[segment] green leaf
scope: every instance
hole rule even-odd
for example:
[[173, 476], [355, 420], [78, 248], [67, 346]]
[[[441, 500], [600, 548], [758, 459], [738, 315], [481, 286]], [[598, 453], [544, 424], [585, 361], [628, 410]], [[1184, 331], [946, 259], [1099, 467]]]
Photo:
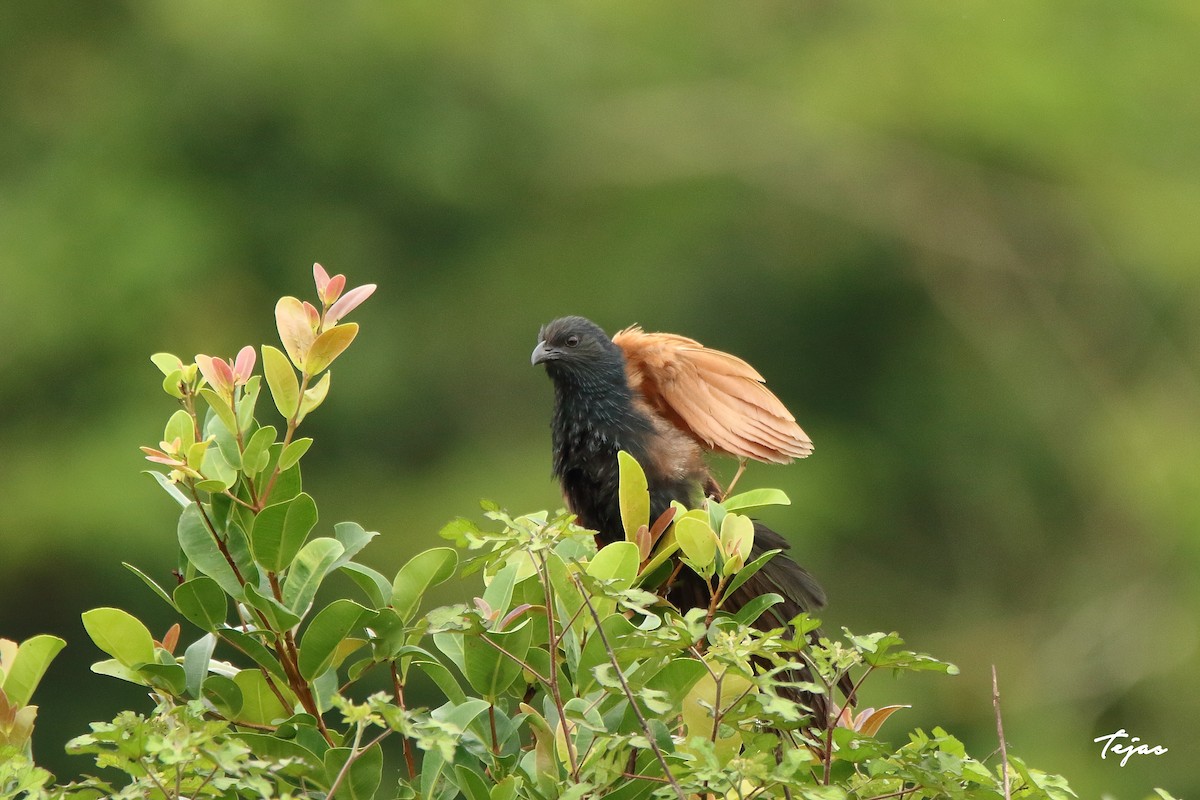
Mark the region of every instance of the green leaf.
[[122, 562], [122, 565], [136, 575], [156, 594], [166, 603], [174, 609], [175, 605], [171, 598], [154, 580], [137, 568], [127, 562]]
[[221, 422], [231, 433], [238, 430], [236, 418], [228, 400], [227, 400], [210, 388], [204, 387], [199, 390], [199, 394], [204, 398], [213, 412]]
[[[348, 773], [333, 795], [333, 800], [369, 800], [374, 797], [382, 779], [383, 757], [381, 747], [376, 744], [357, 754], [356, 759], [351, 763]], [[324, 755], [326, 777], [331, 785], [354, 752], [349, 748], [330, 748]]]
[[265, 426], [258, 429], [251, 437], [242, 453], [242, 469], [245, 474], [252, 477], [263, 471], [269, 463], [270, 452], [269, 448], [275, 441], [277, 430], [272, 426]]
[[[228, 459], [217, 443], [206, 447], [202, 471], [206, 479], [198, 483], [197, 488], [201, 490], [216, 493], [222, 492], [232, 486], [237, 480], [237, 466]], [[240, 455], [236, 460], [240, 463]], [[192, 467], [197, 468], [197, 464]]]
[[311, 540], [297, 555], [293, 561], [283, 586], [283, 604], [297, 614], [303, 615], [315, 596], [317, 590], [333, 565], [344, 550], [343, 545], [334, 539], [323, 537]]
[[7, 672], [2, 675], [1, 687], [10, 707], [19, 708], [28, 704], [35, 689], [54, 658], [66, 644], [65, 640], [55, 636], [42, 634], [33, 636], [20, 644], [11, 664], [5, 664]]
[[440, 547], [424, 551], [416, 555], [399, 570], [392, 585], [391, 603], [402, 620], [407, 622], [415, 615], [425, 591], [432, 586], [442, 583], [453, 575], [457, 567], [458, 559], [456, 551], [450, 548]]
[[650, 678], [644, 686], [648, 689], [664, 692], [671, 705], [676, 707], [681, 705], [686, 696], [700, 679], [708, 673], [708, 669], [703, 662], [697, 659], [680, 657], [671, 660]]
[[207, 633], [188, 647], [185, 651], [183, 661], [183, 668], [185, 673], [187, 693], [194, 698], [200, 699], [203, 684], [207, 675], [216, 643], [215, 634]]
[[112, 677], [142, 686], [147, 685], [146, 678], [141, 675], [134, 669], [124, 665], [115, 659], [109, 659], [92, 664], [91, 671], [96, 674]]
[[165, 376], [169, 376], [174, 372], [181, 371], [183, 365], [180, 358], [170, 353], [161, 352], [153, 354], [150, 358], [152, 362], [160, 371]]
[[201, 694], [204, 699], [212, 703], [221, 714], [228, 718], [234, 718], [240, 713], [242, 706], [242, 696], [240, 688], [234, 680], [219, 674], [210, 674], [202, 681]]
[[727, 511], [744, 512], [749, 509], [754, 509], [766, 506], [777, 505], [791, 505], [790, 499], [782, 490], [770, 488], [761, 488], [747, 491], [726, 499], [721, 503]]
[[187, 677], [184, 668], [176, 663], [167, 664], [152, 663], [139, 666], [136, 671], [142, 677], [145, 684], [151, 687], [176, 697], [181, 697], [187, 692]]
[[259, 757], [271, 761], [280, 761], [290, 759], [300, 763], [293, 768], [298, 769], [299, 773], [309, 780], [317, 782], [323, 788], [328, 788], [329, 783], [326, 779], [324, 764], [320, 755], [293, 739], [285, 739], [275, 735], [239, 731], [237, 737]]
[[626, 665], [631, 661], [639, 657], [621, 649], [620, 641], [639, 634], [636, 627], [620, 613], [610, 613], [601, 620], [601, 629], [604, 633], [604, 638], [594, 633], [589, 636], [580, 654], [577, 669], [577, 689], [581, 696], [589, 692], [596, 687], [595, 668], [604, 665], [612, 665], [608, 651], [603, 644], [606, 639], [616, 654], [620, 665]]
[[243, 595], [242, 585], [214, 539], [213, 535], [205, 524], [200, 511], [196, 504], [191, 504], [182, 512], [178, 526], [178, 537], [181, 548], [190, 563], [199, 571], [215, 580], [225, 592], [236, 599], [242, 599]]
[[301, 676], [310, 681], [327, 670], [332, 664], [335, 652], [344, 639], [359, 625], [360, 621], [370, 610], [348, 599], [338, 599], [317, 613], [307, 628], [301, 640], [298, 661], [298, 665]]
[[151, 470], [144, 470], [143, 473], [152, 477], [180, 506], [185, 508], [192, 502], [165, 474]]
[[367, 532], [357, 522], [342, 522], [334, 525], [334, 533], [336, 540], [343, 544], [344, 552], [335, 563], [334, 568], [338, 568], [347, 563], [378, 535], [378, 532]]
[[180, 385], [183, 380], [183, 370], [176, 370], [165, 376], [161, 385], [165, 393], [178, 399], [182, 399], [184, 395]]
[[412, 665], [427, 675], [450, 702], [461, 704], [466, 701], [466, 694], [462, 690], [452, 672], [443, 664], [439, 661], [426, 659], [413, 660]]
[[516, 561], [504, 562], [502, 567], [489, 580], [485, 579], [486, 586], [482, 599], [492, 610], [504, 610], [510, 608], [517, 576], [520, 569], [520, 563]]
[[297, 413], [299, 402], [299, 383], [295, 372], [287, 357], [278, 349], [265, 344], [261, 348], [263, 369], [272, 397], [279, 412], [285, 419], [290, 419]]
[[225, 628], [218, 632], [220, 636], [248, 656], [258, 664], [280, 679], [287, 680], [287, 674], [278, 660], [255, 635], [233, 628]]
[[305, 366], [307, 373], [315, 376], [327, 368], [352, 342], [356, 336], [359, 328], [358, 323], [345, 323], [324, 331], [316, 337], [308, 351]]
[[465, 800], [490, 800], [488, 785], [479, 773], [462, 765], [455, 765], [455, 783], [465, 796]]
[[[242, 694], [242, 707], [236, 717], [236, 721], [261, 725], [269, 725], [292, 715], [292, 708], [283, 706], [268, 684], [261, 671], [253, 668], [237, 672], [233, 680]], [[290, 689], [285, 685], [276, 686], [293, 705], [295, 700], [290, 697]]]
[[288, 630], [298, 625], [301, 619], [300, 615], [286, 607], [272, 596], [258, 591], [253, 585], [248, 584], [245, 588], [245, 600], [246, 604], [262, 614], [267, 621], [267, 626], [274, 631], [281, 631]]
[[240, 431], [245, 432], [249, 429], [254, 418], [255, 407], [261, 390], [261, 376], [253, 375], [246, 383], [237, 404], [237, 419]]
[[338, 567], [350, 577], [354, 582], [366, 595], [373, 609], [383, 608], [388, 602], [392, 589], [392, 584], [385, 576], [373, 569], [353, 562], [347, 562]]
[[779, 548], [767, 551], [750, 563], [741, 568], [732, 579], [727, 586], [724, 593], [729, 596], [766, 565], [769, 560], [782, 551]]
[[619, 488], [619, 505], [621, 517], [627, 541], [635, 541], [637, 532], [642, 526], [649, 524], [650, 504], [647, 481], [644, 471], [633, 456], [623, 450], [618, 452]]
[[191, 417], [184, 409], [178, 409], [169, 419], [164, 430], [163, 440], [168, 443], [172, 443], [177, 437], [181, 443], [181, 449], [185, 449], [196, 442], [195, 426]]
[[311, 412], [323, 403], [329, 391], [331, 379], [331, 372], [326, 372], [315, 385], [305, 390], [300, 402], [300, 410], [297, 418], [297, 422], [301, 421]]
[[506, 632], [485, 631], [466, 634], [463, 641], [464, 663], [464, 675], [471, 686], [485, 698], [496, 699], [522, 674], [524, 660], [529, 650], [534, 626], [528, 621]]
[[264, 507], [255, 518], [251, 535], [251, 543], [256, 561], [270, 572], [281, 572], [291, 564], [318, 520], [318, 514], [315, 502], [307, 493], [301, 493], [292, 499]]
[[137, 619], [121, 609], [105, 607], [90, 610], [82, 614], [82, 619], [85, 629], [97, 647], [114, 658], [125, 667], [132, 667], [154, 662], [154, 648], [153, 639], [148, 629]]
[[640, 551], [635, 543], [628, 541], [611, 542], [598, 551], [588, 564], [587, 574], [601, 581], [613, 581], [612, 587], [618, 591], [630, 588], [637, 576], [640, 559]]
[[226, 593], [216, 581], [204, 575], [200, 575], [195, 578], [177, 586], [173, 594], [174, 604], [183, 616], [198, 627], [205, 631], [214, 631], [224, 623], [227, 615], [228, 605]]
[[776, 593], [768, 593], [755, 597], [739, 609], [733, 616], [742, 626], [751, 626], [766, 610], [784, 601], [784, 597]]
[[723, 520], [720, 530], [720, 544], [729, 566], [735, 569], [742, 567], [752, 551], [755, 534], [753, 521], [748, 517], [734, 513], [728, 513]]
[[287, 447], [283, 449], [278, 461], [278, 468], [282, 471], [287, 470], [297, 463], [303, 455], [307, 452], [314, 439], [307, 437], [296, 439], [289, 443]]
[[685, 556], [701, 571], [713, 564], [719, 543], [716, 534], [709, 526], [706, 517], [689, 512], [675, 523], [674, 528], [676, 539]]

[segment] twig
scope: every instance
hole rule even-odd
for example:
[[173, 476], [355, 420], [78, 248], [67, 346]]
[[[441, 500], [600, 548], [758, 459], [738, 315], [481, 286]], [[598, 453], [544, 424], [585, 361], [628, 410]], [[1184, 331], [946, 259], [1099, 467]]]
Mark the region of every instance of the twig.
[[994, 710], [1002, 764], [1003, 787], [1005, 800], [1011, 800], [1011, 787], [1005, 739], [1000, 709], [998, 684], [996, 666], [992, 664], [992, 698]]
[[[548, 635], [548, 641], [556, 645], [550, 649], [550, 673], [548, 677], [548, 683], [563, 732], [572, 777], [575, 782], [579, 782], [579, 764], [572, 737], [570, 733], [564, 705], [558, 683], [558, 651], [555, 624], [556, 605], [548, 565], [543, 553], [539, 561], [540, 570], [539, 576], [542, 581], [546, 600]], [[584, 591], [580, 585], [580, 592], [582, 596]], [[485, 635], [484, 640], [489, 641]]]
[[[397, 704], [402, 712], [406, 711], [404, 699], [403, 686], [400, 681], [398, 672], [394, 660], [390, 666], [394, 692]], [[414, 757], [412, 752], [411, 743], [407, 736], [402, 736], [402, 742], [403, 752], [409, 777], [410, 779], [416, 776], [416, 770]]]
[[578, 574], [571, 576], [579, 590], [582, 599], [596, 624], [596, 631], [607, 654], [626, 697], [646, 737], [650, 747], [663, 770], [666, 778], [680, 800], [687, 800], [686, 796], [667, 763], [643, 714], [627, 682], [614, 652], [603, 630], [600, 619], [589, 599]]
[[356, 729], [351, 751], [341, 769], [332, 784], [328, 792], [327, 796], [331, 798], [335, 795], [336, 791], [347, 775], [352, 764], [364, 753], [366, 749], [359, 750], [360, 745], [364, 728], [364, 724], [360, 722], [356, 725]]

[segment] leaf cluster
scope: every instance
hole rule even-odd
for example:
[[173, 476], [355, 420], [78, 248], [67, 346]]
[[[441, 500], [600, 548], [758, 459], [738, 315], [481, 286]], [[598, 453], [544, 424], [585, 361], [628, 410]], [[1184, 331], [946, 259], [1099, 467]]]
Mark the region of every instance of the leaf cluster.
[[[266, 383], [283, 422], [260, 423], [253, 348], [228, 361], [200, 356], [190, 365], [163, 353], [154, 358], [179, 409], [168, 419], [160, 448], [145, 448], [159, 484], [179, 504], [177, 581], [169, 589], [131, 565], [130, 570], [183, 619], [158, 639], [133, 613], [102, 607], [83, 613], [84, 628], [105, 657], [94, 671], [146, 687], [158, 704], [149, 716], [127, 711], [69, 743], [70, 752], [91, 755], [106, 776], [58, 787], [28, 757], [29, 697], [62, 642], [44, 637], [0, 648], [0, 742], [11, 757], [0, 761], [0, 797], [376, 797], [489, 800], [607, 797], [619, 800], [666, 797], [998, 798], [1009, 774], [1013, 798], [1071, 798], [1064, 780], [1029, 768], [1017, 758], [990, 765], [973, 758], [946, 731], [912, 732], [900, 747], [879, 738], [880, 727], [900, 706], [854, 711], [837, 707], [831, 688], [848, 679], [857, 687], [878, 670], [955, 672], [954, 666], [907, 649], [895, 632], [821, 638], [816, 619], [770, 617], [780, 598], [769, 593], [733, 611], [724, 601], [775, 554], [752, 559], [754, 508], [788, 501], [778, 490], [756, 489], [698, 509], [678, 507], [651, 521], [645, 477], [635, 459], [621, 453], [621, 513], [627, 538], [602, 547], [566, 513], [514, 515], [486, 503], [482, 521], [456, 518], [440, 534], [453, 545], [426, 549], [388, 576], [358, 559], [377, 534], [349, 521], [321, 530], [316, 500], [302, 488], [301, 462], [312, 441], [295, 435], [303, 419], [327, 397], [330, 366], [358, 332], [340, 319], [371, 293], [366, 287], [351, 290], [315, 267], [319, 307], [287, 297], [276, 306], [276, 322], [284, 349], [261, 347]], [[661, 592], [683, 568], [698, 574], [710, 589], [708, 607], [679, 609]], [[433, 585], [481, 574], [482, 594], [458, 605], [428, 609], [425, 596]], [[434, 707], [414, 707], [406, 697], [416, 679], [437, 687], [443, 699]], [[354, 596], [328, 598], [322, 587], [334, 572], [350, 578]], [[826, 694], [833, 712], [819, 719], [801, 698]], [[362, 688], [366, 674], [384, 675], [389, 691], [371, 693]], [[385, 747], [403, 761], [398, 774], [385, 774]]]

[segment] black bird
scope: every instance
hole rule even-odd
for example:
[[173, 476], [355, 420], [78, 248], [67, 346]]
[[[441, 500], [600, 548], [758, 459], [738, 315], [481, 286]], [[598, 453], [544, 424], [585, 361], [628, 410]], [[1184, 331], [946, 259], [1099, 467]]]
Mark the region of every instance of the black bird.
[[[704, 450], [782, 464], [812, 452], [812, 444], [780, 401], [764, 386], [762, 377], [743, 360], [674, 334], [646, 333], [634, 326], [609, 338], [599, 326], [582, 317], [569, 315], [542, 326], [531, 362], [544, 365], [556, 390], [552, 424], [553, 472], [560, 482], [567, 505], [582, 526], [595, 530], [601, 544], [625, 539], [618, 499], [618, 451], [625, 450], [639, 462], [647, 477], [653, 522], [677, 500], [689, 509], [698, 506], [706, 496], [723, 496], [705, 461]], [[826, 596], [811, 574], [782, 552], [733, 594], [725, 607], [732, 612], [759, 595], [775, 591], [785, 598], [758, 622], [765, 628], [780, 627], [802, 611], [814, 612], [824, 606]], [[710, 594], [702, 578], [684, 569], [670, 588], [668, 598], [680, 608], [708, 607]], [[757, 521], [752, 559], [769, 550], [790, 548], [788, 541]], [[812, 710], [818, 727], [826, 727], [830, 705], [823, 694], [796, 697]]]

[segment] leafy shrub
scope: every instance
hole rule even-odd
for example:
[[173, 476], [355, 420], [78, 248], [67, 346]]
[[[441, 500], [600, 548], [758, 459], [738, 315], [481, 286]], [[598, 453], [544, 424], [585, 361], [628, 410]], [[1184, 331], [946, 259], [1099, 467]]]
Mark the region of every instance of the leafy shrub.
[[[458, 518], [441, 532], [452, 544], [420, 552], [391, 578], [356, 560], [376, 535], [349, 521], [318, 534], [318, 506], [301, 484], [301, 463], [313, 440], [296, 436], [301, 423], [328, 396], [331, 364], [354, 340], [358, 327], [341, 320], [375, 289], [369, 285], [346, 292], [344, 276], [329, 277], [319, 265], [314, 268], [319, 307], [285, 296], [274, 310], [282, 347], [245, 348], [232, 360], [154, 355], [166, 392], [179, 402], [158, 447], [142, 448], [165, 472], [150, 473], [181, 507], [177, 536], [181, 554], [177, 584], [168, 589], [133, 566], [126, 566], [200, 634], [185, 636], [177, 624], [158, 641], [138, 618], [118, 608], [97, 608], [82, 614], [87, 633], [106, 655], [93, 670], [147, 687], [158, 704], [149, 716], [127, 711], [69, 743], [70, 752], [92, 755], [106, 775], [59, 787], [29, 758], [30, 694], [62, 642], [49, 636], [0, 647], [0, 797], [307, 798], [419, 797], [494, 800], [601, 797], [623, 800], [657, 797], [952, 798], [1063, 798], [1074, 796], [1062, 778], [1031, 769], [1015, 756], [990, 766], [967, 755], [961, 743], [942, 729], [912, 732], [898, 748], [876, 736], [896, 708], [841, 710], [819, 720], [793, 699], [799, 690], [828, 694], [849, 673], [857, 687], [878, 670], [955, 672], [951, 665], [905, 649], [898, 635], [879, 633], [809, 641], [819, 622], [804, 615], [766, 633], [751, 624], [780, 600], [769, 594], [731, 613], [723, 601], [771, 556], [746, 564], [754, 532], [747, 513], [787, 498], [775, 490], [753, 490], [699, 510], [676, 508], [662, 520], [649, 520], [644, 476], [633, 458], [621, 457], [621, 505], [628, 538], [598, 550], [594, 538], [564, 514], [512, 515], [486, 504], [483, 523]], [[709, 580], [709, 608], [676, 610], [653, 591], [673, 569], [692, 569]], [[422, 611], [429, 587], [480, 572], [486, 588], [473, 602]], [[418, 675], [433, 683], [446, 700], [435, 708], [412, 707], [405, 693]], [[355, 597], [318, 598], [324, 580], [339, 571], [358, 587]], [[260, 423], [262, 378], [282, 422]], [[392, 691], [370, 694], [360, 688], [367, 673], [385, 674]], [[399, 775], [385, 775], [384, 747], [398, 753]], [[793, 675], [804, 665], [814, 681], [796, 685]], [[252, 374], [260, 351], [264, 375]]]

